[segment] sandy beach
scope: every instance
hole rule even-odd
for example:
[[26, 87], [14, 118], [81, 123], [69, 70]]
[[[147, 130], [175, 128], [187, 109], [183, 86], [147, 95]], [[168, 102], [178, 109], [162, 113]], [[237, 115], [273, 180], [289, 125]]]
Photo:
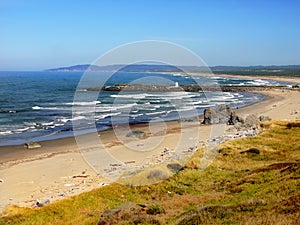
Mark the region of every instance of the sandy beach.
[[[82, 154], [83, 150], [78, 148], [75, 138], [67, 138], [50, 141], [41, 142], [42, 147], [35, 149], [27, 149], [22, 146], [16, 146], [0, 147], [0, 212], [8, 205], [31, 206], [39, 199], [42, 202], [48, 200], [51, 202], [61, 199], [100, 187], [110, 182], [110, 181], [104, 178], [101, 173], [97, 172], [88, 164], [83, 156], [90, 157], [89, 163], [94, 160], [96, 164], [99, 151], [106, 151], [115, 161], [128, 162], [138, 167], [144, 164], [148, 163], [167, 149], [171, 152], [183, 151], [189, 148], [198, 147], [205, 143], [213, 135], [212, 126], [200, 125], [201, 117], [196, 121], [189, 121], [182, 123], [175, 121], [165, 123], [142, 124], [135, 125], [130, 129], [142, 131], [147, 134], [143, 139], [127, 138], [128, 130], [127, 128], [118, 127], [119, 137], [123, 137], [121, 140], [116, 137], [114, 130], [103, 131], [98, 134], [99, 140], [102, 144], [102, 149], [95, 149], [87, 144], [86, 154]], [[272, 89], [272, 91], [263, 91], [259, 92], [267, 97], [263, 101], [237, 110], [238, 115], [245, 117], [251, 114], [268, 116], [273, 119], [278, 120], [300, 120], [300, 92], [296, 91], [279, 89]], [[300, 78], [286, 78], [285, 81], [291, 81], [300, 83]], [[85, 134], [85, 140], [89, 140], [91, 137]], [[189, 134], [197, 135], [197, 139]], [[255, 77], [260, 79], [263, 77]]]

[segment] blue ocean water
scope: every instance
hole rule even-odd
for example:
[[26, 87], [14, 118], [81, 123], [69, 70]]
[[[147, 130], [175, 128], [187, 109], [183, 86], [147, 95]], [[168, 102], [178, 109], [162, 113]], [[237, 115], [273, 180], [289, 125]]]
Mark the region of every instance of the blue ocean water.
[[[130, 123], [149, 122], [159, 120], [173, 120], [178, 119], [180, 112], [187, 111], [194, 107], [200, 115], [206, 107], [215, 106], [224, 102], [234, 107], [239, 107], [259, 101], [264, 97], [248, 93], [209, 93], [205, 95], [201, 93], [178, 92], [162, 93], [127, 93], [101, 92], [94, 101], [90, 101], [90, 95], [96, 95], [84, 89], [84, 87], [93, 87], [99, 84], [106, 85], [124, 84], [131, 83], [173, 84], [177, 82], [181, 84], [208, 83], [217, 83], [221, 85], [281, 85], [282, 83], [272, 81], [260, 80], [235, 79], [216, 77], [194, 77], [187, 75], [148, 73], [137, 73], [119, 72], [112, 75], [102, 72], [96, 72], [82, 82], [79, 90], [77, 86], [83, 74], [82, 72], [37, 72], [0, 72], [0, 145], [22, 144], [29, 141], [38, 141], [63, 137], [72, 136], [72, 120], [80, 121], [82, 132], [88, 132], [90, 128], [96, 125], [98, 130], [109, 129], [112, 124], [112, 117], [114, 123], [123, 122], [122, 118], [126, 117]], [[84, 98], [79, 102], [74, 102], [74, 95], [77, 89]], [[72, 115], [72, 107], [76, 107], [76, 115]], [[94, 112], [87, 111], [93, 106]], [[93, 120], [93, 124], [87, 122]]]

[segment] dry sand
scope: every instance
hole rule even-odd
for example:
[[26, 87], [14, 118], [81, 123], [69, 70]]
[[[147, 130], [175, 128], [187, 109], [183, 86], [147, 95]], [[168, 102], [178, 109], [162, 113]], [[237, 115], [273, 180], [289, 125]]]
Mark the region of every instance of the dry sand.
[[[97, 168], [101, 162], [105, 162], [106, 166], [118, 162], [125, 162], [135, 167], [139, 167], [146, 164], [157, 163], [162, 160], [161, 153], [167, 149], [169, 152], [162, 157], [168, 157], [193, 147], [203, 145], [211, 136], [222, 135], [222, 127], [204, 126], [199, 124], [200, 118], [193, 122], [189, 121], [183, 122], [174, 121], [162, 124], [163, 123], [143, 124], [135, 125], [132, 129], [144, 131], [147, 134], [145, 138], [139, 139], [126, 137], [129, 131], [127, 127], [117, 127], [121, 140], [117, 138], [113, 130], [105, 131], [98, 134], [90, 135], [84, 135], [82, 140], [86, 141], [85, 149], [79, 149], [74, 138], [68, 138], [42, 142], [42, 148], [28, 150], [21, 146], [16, 146], [0, 147], [0, 211], [8, 205], [30, 206], [35, 203], [38, 198], [41, 201], [48, 199], [52, 202], [63, 198], [81, 193], [105, 185], [109, 180], [103, 178], [102, 168], [98, 169], [96, 173], [91, 167]], [[251, 114], [270, 116], [272, 119], [295, 120], [300, 120], [300, 92], [280, 89], [269, 91], [263, 91], [259, 93], [266, 95], [266, 100], [237, 110], [238, 114], [244, 117]], [[86, 162], [84, 156], [88, 159], [89, 163]], [[300, 83], [299, 79], [294, 81]], [[106, 173], [111, 172], [106, 169]], [[98, 137], [95, 141], [95, 135]]]

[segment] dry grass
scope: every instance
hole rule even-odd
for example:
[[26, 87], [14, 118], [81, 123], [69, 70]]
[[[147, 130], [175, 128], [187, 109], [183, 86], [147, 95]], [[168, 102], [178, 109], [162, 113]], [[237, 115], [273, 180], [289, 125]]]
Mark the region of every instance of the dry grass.
[[[54, 203], [39, 209], [31, 209], [15, 207], [10, 207], [5, 211], [0, 219], [0, 224], [62, 224], [96, 224], [102, 213], [107, 209], [111, 209], [127, 203], [138, 203], [155, 202], [158, 206], [163, 208], [165, 213], [154, 215], [156, 224], [262, 224], [300, 224], [300, 136], [299, 122], [270, 121], [261, 125], [263, 131], [256, 137], [237, 139], [222, 144], [220, 153], [211, 166], [203, 171], [197, 169], [204, 151], [200, 149], [187, 165], [185, 169], [167, 180], [151, 186], [133, 187], [118, 184], [114, 184], [86, 193]], [[125, 222], [121, 217], [118, 224], [135, 224], [128, 216]], [[260, 153], [240, 153], [252, 148], [258, 149]], [[138, 224], [151, 224], [151, 220], [145, 221]]]

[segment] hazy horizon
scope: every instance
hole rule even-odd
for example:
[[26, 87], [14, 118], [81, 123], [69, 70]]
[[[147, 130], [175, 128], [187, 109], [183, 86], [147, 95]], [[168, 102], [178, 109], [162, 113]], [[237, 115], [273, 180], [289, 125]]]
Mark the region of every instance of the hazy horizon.
[[[20, 72], [31, 72], [29, 71], [36, 72], [40, 72], [49, 70], [54, 69], [66, 68], [76, 66], [92, 65], [88, 63], [79, 63], [81, 64], [71, 65], [62, 66], [50, 68], [45, 68], [33, 70], [17, 69], [4, 70], [0, 70], [0, 72], [15, 72], [13, 71]], [[265, 65], [260, 64], [254, 65], [215, 65], [211, 65], [213, 66], [208, 65], [209, 68], [216, 67], [246, 67], [244, 68], [260, 66], [264, 67], [281, 66], [300, 66], [300, 62], [299, 64], [290, 65], [284, 64], [286, 65], [281, 64], [273, 65], [275, 64]], [[104, 65], [107, 66], [111, 66], [124, 65], [126, 64], [113, 64], [109, 65]], [[182, 66], [193, 67], [193, 65], [171, 65], [174, 66]], [[156, 64], [143, 64], [146, 65], [158, 65]], [[142, 64], [137, 64], [140, 65]], [[197, 66], [196, 64], [195, 66]]]

